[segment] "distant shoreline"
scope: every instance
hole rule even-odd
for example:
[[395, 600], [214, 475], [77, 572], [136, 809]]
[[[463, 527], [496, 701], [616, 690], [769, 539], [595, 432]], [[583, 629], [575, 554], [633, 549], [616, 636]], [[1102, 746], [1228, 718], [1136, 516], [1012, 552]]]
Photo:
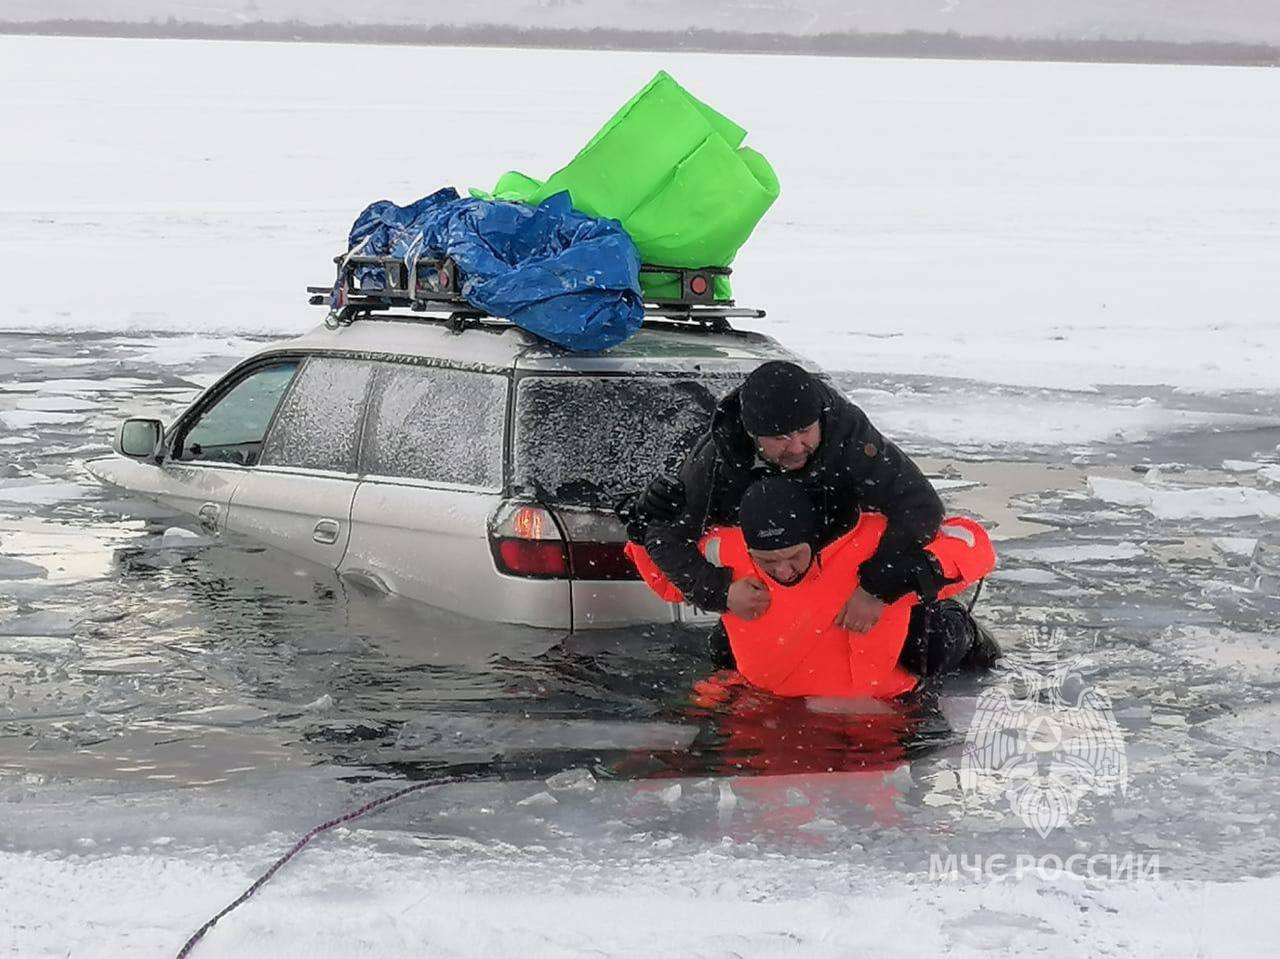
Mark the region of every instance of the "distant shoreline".
[[163, 22], [121, 22], [90, 20], [52, 20], [0, 23], [0, 34], [54, 36], [413, 45], [428, 46], [483, 46], [595, 50], [809, 55], [841, 57], [877, 57], [1238, 66], [1280, 66], [1280, 46], [1211, 42], [1182, 43], [1136, 39], [1022, 39], [911, 31], [895, 34], [865, 33], [827, 33], [811, 35], [761, 34], [703, 29], [653, 31], [600, 28], [586, 30], [492, 26], [458, 26], [309, 24], [291, 21], [220, 25], [170, 19]]

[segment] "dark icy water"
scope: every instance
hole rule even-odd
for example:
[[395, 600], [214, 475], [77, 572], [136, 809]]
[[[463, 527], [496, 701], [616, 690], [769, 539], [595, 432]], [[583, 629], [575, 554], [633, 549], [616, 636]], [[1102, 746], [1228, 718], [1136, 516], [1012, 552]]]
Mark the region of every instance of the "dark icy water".
[[[1223, 414], [1225, 421], [1139, 442], [1077, 444], [955, 443], [901, 430], [954, 509], [973, 512], [992, 524], [1003, 559], [978, 608], [1010, 655], [991, 677], [957, 679], [926, 703], [867, 711], [738, 693], [722, 697], [697, 684], [712, 672], [699, 632], [668, 627], [571, 635], [466, 621], [398, 599], [371, 595], [325, 571], [232, 537], [209, 542], [173, 531], [194, 524], [159, 507], [100, 488], [83, 469], [124, 415], [151, 411], [168, 420], [249, 344], [138, 336], [38, 337], [0, 334], [0, 804], [13, 825], [0, 838], [11, 849], [120, 841], [131, 832], [118, 811], [188, 820], [183, 842], [217, 839], [221, 823], [289, 828], [397, 782], [452, 768], [503, 781], [462, 784], [438, 800], [388, 812], [369, 825], [530, 844], [571, 836], [646, 832], [705, 837], [725, 831], [754, 841], [847, 849], [853, 841], [911, 869], [936, 852], [1010, 848], [1158, 853], [1167, 874], [1219, 877], [1272, 873], [1280, 863], [1276, 816], [1280, 603], [1254, 552], [1280, 529], [1263, 468], [1280, 458], [1276, 410], [1260, 397], [1160, 397], [1169, 408]], [[1028, 678], [1051, 676], [1067, 664], [1081, 683], [1105, 692], [1127, 765], [1124, 795], [1084, 795], [1067, 828], [1040, 839], [998, 794], [967, 787], [961, 761], [984, 692], [1028, 697]], [[1251, 489], [1259, 495], [1254, 513], [1127, 503], [1133, 488], [1099, 499], [1088, 477], [1149, 484], [1154, 464], [1171, 490]], [[987, 387], [943, 381], [905, 384], [941, 411], [991, 397]], [[122, 804], [83, 826], [74, 811], [105, 796]], [[904, 383], [846, 376], [840, 382], [893, 395]], [[597, 785], [642, 782], [624, 793]], [[1029, 392], [1020, 403], [1052, 401]], [[1118, 390], [1110, 402], [1138, 401]]]

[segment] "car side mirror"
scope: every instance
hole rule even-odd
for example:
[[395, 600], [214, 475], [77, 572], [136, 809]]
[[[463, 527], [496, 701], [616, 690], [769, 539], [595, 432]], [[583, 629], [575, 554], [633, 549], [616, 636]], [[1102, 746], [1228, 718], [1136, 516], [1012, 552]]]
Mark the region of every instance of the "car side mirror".
[[118, 429], [113, 448], [116, 453], [129, 458], [152, 461], [158, 463], [162, 457], [163, 425], [160, 420], [143, 418], [131, 418], [124, 421]]

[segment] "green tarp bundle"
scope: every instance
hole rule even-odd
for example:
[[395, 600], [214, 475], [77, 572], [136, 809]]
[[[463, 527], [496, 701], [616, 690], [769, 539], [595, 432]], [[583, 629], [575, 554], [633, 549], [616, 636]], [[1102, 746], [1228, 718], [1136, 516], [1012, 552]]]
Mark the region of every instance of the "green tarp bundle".
[[[565, 167], [541, 182], [518, 172], [508, 172], [498, 182], [492, 197], [536, 204], [561, 191], [568, 191], [574, 208], [591, 216], [618, 219], [633, 239], [645, 264], [687, 267], [728, 266], [779, 193], [778, 179], [764, 155], [742, 145], [747, 131], [686, 92], [669, 74], [661, 72], [620, 110]], [[641, 274], [646, 296], [661, 298], [678, 296], [675, 278]], [[728, 282], [717, 280], [717, 295], [729, 296]]]

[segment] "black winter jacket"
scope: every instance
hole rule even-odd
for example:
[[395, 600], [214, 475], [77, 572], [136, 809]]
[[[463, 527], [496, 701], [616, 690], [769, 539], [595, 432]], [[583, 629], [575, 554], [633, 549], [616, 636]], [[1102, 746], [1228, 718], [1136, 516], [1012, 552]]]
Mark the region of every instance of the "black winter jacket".
[[[803, 469], [789, 474], [806, 484], [819, 511], [821, 526], [819, 549], [853, 529], [863, 509], [884, 513], [889, 523], [875, 554], [862, 565], [858, 574], [863, 589], [885, 601], [895, 600], [910, 590], [908, 567], [937, 533], [944, 511], [938, 494], [911, 459], [880, 434], [861, 409], [825, 382], [821, 384], [824, 394], [820, 444]], [[698, 540], [711, 525], [736, 525], [741, 496], [755, 477], [780, 471], [759, 461], [754, 441], [741, 425], [739, 395], [736, 389], [719, 402], [710, 429], [689, 453], [678, 472], [686, 493], [685, 511], [674, 523], [650, 525], [644, 543], [655, 563], [695, 606], [722, 613], [726, 608], [731, 571], [708, 563], [698, 549]]]

